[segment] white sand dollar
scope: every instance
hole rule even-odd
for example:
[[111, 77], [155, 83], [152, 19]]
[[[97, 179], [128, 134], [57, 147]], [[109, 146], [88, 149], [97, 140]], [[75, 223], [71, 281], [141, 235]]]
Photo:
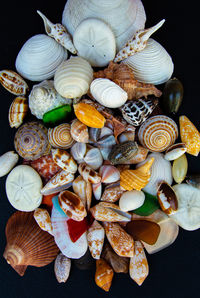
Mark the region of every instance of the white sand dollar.
[[25, 165], [19, 165], [12, 170], [8, 176], [6, 182], [6, 192], [8, 199], [12, 206], [18, 210], [23, 211], [32, 211], [36, 209], [41, 204], [42, 198], [40, 191], [42, 187], [42, 181], [40, 176], [32, 167]]
[[98, 19], [93, 18], [89, 18], [82, 21], [76, 29], [73, 36], [73, 41], [74, 45], [78, 52], [78, 55], [86, 59], [92, 66], [96, 66], [101, 67], [108, 65], [109, 61], [113, 60], [115, 56], [116, 52], [116, 43], [114, 34], [108, 25], [102, 21]]
[[127, 191], [123, 193], [119, 201], [119, 206], [121, 210], [126, 212], [129, 211], [134, 210], [138, 208], [143, 205], [145, 198], [145, 196], [143, 192], [141, 191], [133, 190], [131, 191]]

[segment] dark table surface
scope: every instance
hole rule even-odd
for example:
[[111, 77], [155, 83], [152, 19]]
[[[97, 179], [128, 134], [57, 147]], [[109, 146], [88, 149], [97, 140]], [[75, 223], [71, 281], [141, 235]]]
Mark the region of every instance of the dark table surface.
[[[95, 285], [94, 278], [94, 271], [81, 271], [73, 267], [69, 278], [66, 284], [58, 284], [54, 276], [53, 263], [43, 268], [29, 267], [23, 277], [19, 276], [6, 262], [2, 257], [6, 242], [4, 230], [8, 219], [15, 211], [7, 200], [5, 192], [5, 176], [0, 181], [0, 265], [0, 298], [7, 298], [60, 297], [106, 297], [169, 298], [177, 298], [198, 297], [200, 290], [199, 273], [200, 269], [200, 230], [189, 232], [181, 229], [175, 242], [169, 247], [153, 255], [147, 255], [150, 271], [149, 276], [141, 287], [132, 281], [128, 275], [116, 274], [114, 278], [110, 292], [106, 293]], [[172, 57], [175, 67], [173, 76], [179, 78], [183, 83], [185, 92], [182, 106], [179, 111], [178, 115], [186, 115], [191, 119], [198, 129], [200, 129], [199, 80], [199, 13], [198, 1], [189, 1], [185, 4], [181, 0], [167, 1], [143, 0], [147, 16], [146, 27], [150, 27], [162, 19], [166, 19], [165, 25], [152, 37], [165, 47]], [[36, 12], [38, 8], [54, 22], [60, 22], [63, 8], [65, 4], [64, 0], [57, 1], [31, 0], [25, 2], [19, 1], [3, 1], [0, 11], [0, 69], [15, 69], [15, 61], [17, 54], [26, 40], [35, 34], [44, 33], [43, 24]], [[13, 149], [13, 138], [16, 130], [9, 127], [8, 118], [8, 109], [15, 96], [7, 92], [4, 88], [0, 86], [0, 125], [1, 129], [0, 136], [0, 155]], [[189, 164], [188, 173], [200, 173], [200, 158], [187, 155]]]

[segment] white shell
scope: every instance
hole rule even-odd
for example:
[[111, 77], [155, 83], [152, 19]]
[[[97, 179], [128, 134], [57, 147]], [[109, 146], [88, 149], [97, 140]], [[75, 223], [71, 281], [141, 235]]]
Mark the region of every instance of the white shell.
[[17, 56], [15, 65], [18, 72], [20, 74], [24, 77], [32, 81], [41, 81], [47, 79], [52, 78], [58, 66], [66, 59], [68, 55], [66, 50], [53, 39], [50, 37], [43, 34], [38, 34], [28, 39], [21, 49]]
[[92, 225], [88, 230], [87, 233], [87, 237], [89, 249], [93, 258], [96, 259], [100, 259], [100, 257], [102, 250], [104, 242], [105, 234], [104, 228], [95, 220]]
[[108, 65], [108, 63], [114, 59], [116, 51], [116, 46], [115, 37], [112, 31], [108, 25], [104, 22], [98, 19], [92, 18], [87, 18], [80, 23], [76, 29], [73, 36], [73, 41], [76, 48], [78, 52], [78, 56], [85, 58], [92, 66], [101, 67]]
[[62, 22], [72, 36], [74, 34], [75, 30], [80, 23], [82, 21], [87, 18], [97, 18], [104, 21], [110, 26], [114, 33], [116, 38], [117, 50], [120, 50], [124, 45], [139, 29], [143, 29], [146, 19], [144, 8], [141, 0], [103, 0], [99, 1], [93, 0], [68, 0], [65, 6], [63, 13]]
[[90, 84], [93, 78], [93, 71], [91, 65], [84, 59], [80, 57], [73, 57], [68, 60], [63, 62], [58, 68], [56, 71], [54, 79], [54, 84], [57, 91], [60, 95], [66, 98], [75, 98], [80, 97], [85, 94], [86, 94], [89, 89]]
[[130, 191], [127, 191], [123, 193], [119, 201], [119, 206], [121, 210], [126, 212], [129, 211], [136, 209], [142, 206], [145, 200], [145, 196], [143, 192], [141, 191], [134, 190]]
[[86, 144], [81, 142], [78, 142], [74, 144], [71, 148], [70, 152], [72, 156], [77, 162], [78, 164], [84, 162], [84, 157], [86, 153], [87, 148]]
[[97, 148], [93, 148], [89, 150], [86, 154], [84, 158], [85, 163], [91, 167], [92, 169], [96, 170], [100, 168], [103, 163], [103, 158], [99, 149]]
[[147, 46], [141, 51], [136, 53], [132, 56], [129, 57], [122, 62], [129, 66], [132, 70], [134, 74], [136, 80], [140, 82], [153, 84], [156, 85], [164, 83], [170, 79], [173, 73], [174, 67], [173, 61], [170, 56], [164, 48], [164, 47], [154, 40], [155, 39], [150, 38], [147, 43]]
[[19, 158], [18, 154], [13, 151], [9, 151], [0, 156], [0, 177], [2, 177], [8, 174], [11, 170], [17, 163]]
[[123, 89], [113, 82], [111, 80], [103, 78], [98, 78], [93, 81], [90, 86], [90, 91], [95, 100], [105, 107], [113, 108], [117, 108], [122, 106], [126, 102], [128, 98], [128, 94]]

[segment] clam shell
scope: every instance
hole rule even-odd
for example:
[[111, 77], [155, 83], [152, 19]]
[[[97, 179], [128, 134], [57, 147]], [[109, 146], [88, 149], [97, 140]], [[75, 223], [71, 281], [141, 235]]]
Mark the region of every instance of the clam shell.
[[21, 76], [15, 72], [11, 70], [3, 70], [1, 71], [0, 72], [0, 82], [5, 89], [15, 95], [25, 95], [27, 90], [28, 90], [28, 86], [27, 84]]
[[63, 124], [62, 124], [53, 128], [54, 129], [49, 128], [48, 131], [48, 139], [51, 145], [55, 148], [64, 149], [68, 149], [72, 147], [72, 146], [75, 142], [72, 137], [70, 131], [71, 127], [70, 124], [65, 123]]
[[96, 170], [100, 168], [102, 166], [103, 162], [103, 158], [101, 152], [98, 148], [92, 148], [90, 149], [89, 149], [84, 158], [84, 162], [88, 165], [93, 169]]
[[107, 263], [104, 259], [98, 259], [100, 260], [96, 260], [96, 266], [95, 279], [96, 285], [103, 289], [104, 291], [108, 292], [111, 286], [114, 273], [111, 267]]
[[77, 165], [72, 156], [66, 151], [62, 149], [53, 149], [51, 150], [52, 154], [52, 157], [55, 163], [65, 171], [75, 174], [77, 170]]
[[109, 183], [113, 183], [119, 180], [120, 178], [120, 174], [119, 170], [115, 167], [111, 165], [105, 165], [101, 166], [101, 167], [99, 171], [100, 176], [101, 174], [101, 182], [106, 183], [106, 184]]
[[166, 151], [164, 157], [165, 159], [170, 161], [175, 160], [181, 156], [187, 151], [187, 147], [186, 147], [185, 143], [178, 143], [176, 144], [175, 144], [169, 147]]
[[34, 211], [34, 218], [39, 226], [42, 230], [46, 231], [52, 235], [53, 235], [53, 231], [51, 223], [51, 219], [49, 214], [47, 210], [46, 209], [38, 208]]
[[87, 234], [88, 245], [92, 256], [95, 259], [100, 259], [100, 257], [102, 250], [104, 242], [105, 234], [104, 228], [95, 220], [90, 228], [88, 229]]
[[77, 142], [86, 143], [88, 143], [89, 139], [89, 134], [87, 126], [81, 122], [77, 119], [76, 119], [72, 122], [71, 126], [71, 130], [70, 130], [72, 138]]
[[60, 283], [66, 282], [69, 276], [71, 267], [71, 260], [65, 256], [61, 253], [56, 257], [56, 259], [54, 263], [54, 270], [57, 281]]
[[80, 163], [84, 162], [84, 157], [86, 153], [87, 148], [86, 144], [81, 142], [76, 142], [78, 143], [75, 143], [72, 147], [70, 151], [72, 156], [73, 156], [73, 158], [78, 162], [76, 163]]
[[9, 109], [9, 113], [8, 116], [10, 127], [14, 127], [17, 128], [22, 124], [25, 117], [28, 111], [28, 106], [27, 99], [23, 97], [16, 97], [13, 101]]
[[9, 151], [0, 156], [0, 177], [2, 177], [8, 174], [17, 163], [19, 158], [18, 154], [17, 154], [13, 151]]
[[28, 39], [21, 49], [16, 59], [15, 65], [18, 72], [25, 78], [32, 81], [41, 81], [47, 79], [52, 78], [57, 68], [67, 57], [67, 51], [52, 38], [43, 34], [38, 34]]
[[101, 179], [100, 175], [85, 163], [81, 163], [78, 168], [78, 170], [80, 174], [83, 178], [84, 180], [88, 182], [95, 183], [95, 184], [100, 182], [101, 180]]

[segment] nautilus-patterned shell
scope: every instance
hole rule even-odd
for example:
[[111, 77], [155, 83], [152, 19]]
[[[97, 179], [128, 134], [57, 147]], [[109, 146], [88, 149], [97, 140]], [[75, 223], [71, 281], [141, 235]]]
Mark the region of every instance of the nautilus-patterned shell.
[[8, 115], [10, 127], [13, 127], [17, 128], [22, 124], [25, 117], [28, 111], [28, 103], [26, 98], [21, 96], [22, 97], [16, 97], [13, 101], [9, 109], [9, 115]]
[[10, 217], [7, 223], [5, 232], [6, 234], [7, 244], [3, 255], [6, 260], [13, 268], [19, 275], [23, 276], [25, 272], [28, 265], [39, 267], [47, 265], [53, 261], [56, 257], [59, 250], [54, 241], [54, 238], [48, 233], [42, 230], [37, 224], [33, 216], [33, 212], [25, 212], [17, 211]]
[[142, 124], [139, 130], [138, 135], [140, 143], [146, 148], [153, 152], [161, 152], [165, 151], [168, 147], [174, 144], [178, 136], [178, 128], [175, 122], [170, 118], [166, 116], [162, 115], [157, 115], [159, 116], [155, 116], [151, 117]]
[[34, 160], [40, 157], [49, 153], [50, 151], [50, 145], [48, 141], [47, 132], [47, 130], [41, 123], [33, 121], [34, 122], [30, 122], [26, 123], [19, 128], [16, 133], [15, 136], [14, 142], [15, 148], [17, 152], [21, 157], [26, 159], [29, 160]]
[[66, 98], [73, 98], [80, 97], [85, 94], [86, 94], [89, 88], [91, 82], [93, 78], [93, 71], [91, 65], [84, 59], [80, 57], [73, 57], [68, 60], [65, 61], [57, 68], [54, 79], [54, 84], [57, 91], [60, 95]]
[[66, 123], [62, 124], [53, 128], [54, 129], [49, 128], [48, 133], [48, 139], [53, 148], [66, 149], [73, 147], [72, 146], [75, 142], [72, 137], [70, 131], [71, 127], [70, 124]]

